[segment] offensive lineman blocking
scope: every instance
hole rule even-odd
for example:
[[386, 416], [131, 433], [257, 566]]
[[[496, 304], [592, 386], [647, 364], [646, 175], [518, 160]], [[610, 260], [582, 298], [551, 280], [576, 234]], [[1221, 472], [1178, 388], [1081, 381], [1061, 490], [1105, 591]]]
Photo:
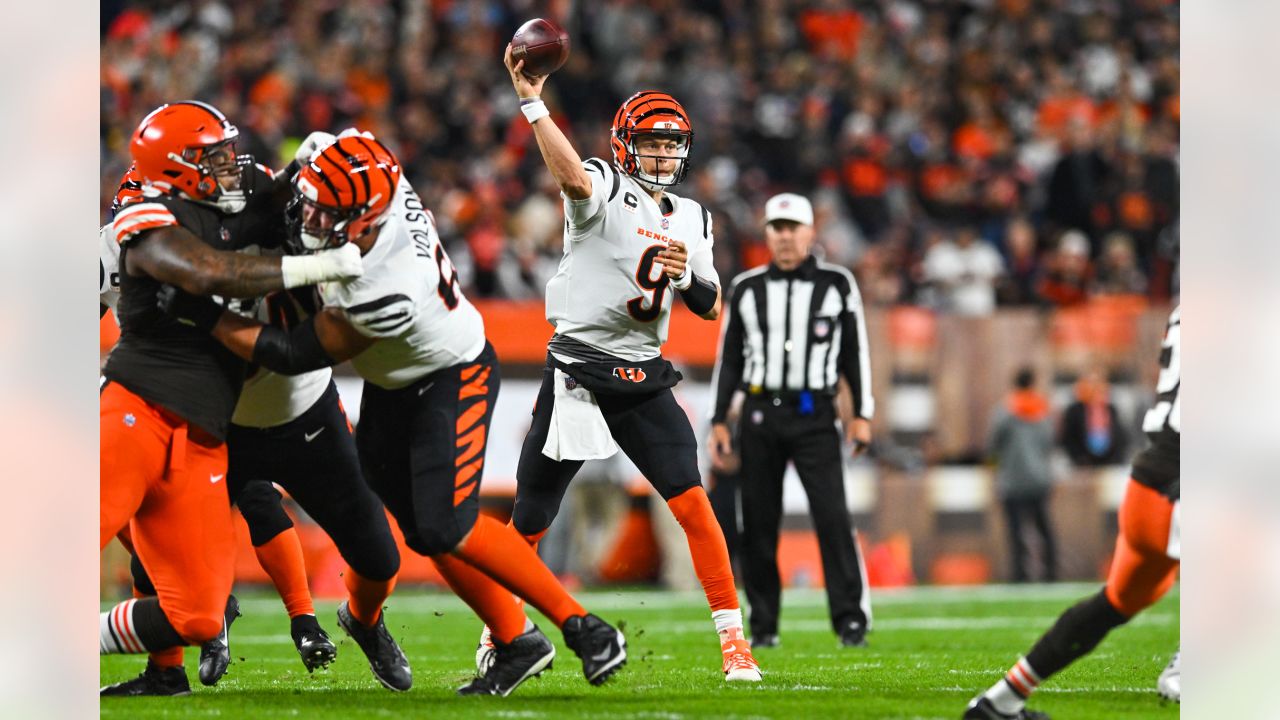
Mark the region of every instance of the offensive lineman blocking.
[[[687, 535], [694, 566], [708, 600], [723, 653], [722, 670], [727, 681], [761, 681], [761, 673], [743, 633], [742, 615], [724, 538], [702, 486], [691, 424], [670, 390], [681, 377], [661, 355], [672, 307], [668, 287], [678, 290], [691, 311], [711, 321], [720, 313], [721, 292], [711, 253], [713, 239], [710, 215], [698, 203], [666, 192], [685, 178], [693, 132], [686, 112], [669, 94], [651, 91], [636, 93], [619, 108], [612, 127], [613, 164], [591, 157], [585, 163], [553, 121], [539, 96], [547, 76], [527, 77], [507, 46], [504, 61], [546, 164], [565, 196], [564, 257], [546, 292], [546, 316], [557, 330], [549, 345], [543, 381], [518, 466], [513, 525], [532, 545], [537, 543], [556, 516], [567, 485], [586, 459], [609, 457], [621, 447], [663, 497]], [[486, 672], [487, 627], [477, 656], [478, 670]]]

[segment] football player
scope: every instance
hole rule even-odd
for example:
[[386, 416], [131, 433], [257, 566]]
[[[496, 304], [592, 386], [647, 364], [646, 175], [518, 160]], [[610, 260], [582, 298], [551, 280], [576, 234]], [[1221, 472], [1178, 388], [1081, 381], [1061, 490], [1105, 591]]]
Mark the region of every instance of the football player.
[[105, 654], [169, 651], [162, 656], [177, 665], [164, 666], [153, 656], [141, 678], [104, 690], [104, 694], [137, 694], [138, 686], [164, 687], [168, 695], [189, 691], [181, 663], [180, 646], [210, 642], [222, 633], [232, 580], [233, 536], [225, 478], [227, 470], [226, 433], [245, 373], [245, 364], [205, 335], [165, 316], [156, 306], [156, 294], [162, 283], [174, 283], [189, 291], [229, 297], [249, 297], [326, 280], [358, 276], [363, 271], [358, 253], [341, 249], [309, 258], [256, 257], [229, 251], [281, 236], [278, 208], [289, 189], [236, 151], [237, 130], [216, 107], [192, 101], [163, 105], [145, 117], [130, 139], [130, 151], [140, 178], [153, 191], [117, 212], [111, 230], [119, 246], [119, 315], [121, 335], [104, 368], [100, 394], [100, 548], [128, 526], [133, 551], [150, 572], [157, 596], [126, 601], [101, 614], [100, 651]]
[[[762, 676], [743, 633], [742, 617], [726, 543], [701, 482], [695, 434], [670, 389], [681, 377], [661, 355], [675, 293], [692, 312], [707, 320], [716, 320], [721, 308], [721, 288], [712, 260], [713, 230], [709, 212], [698, 203], [670, 192], [687, 174], [693, 131], [688, 115], [674, 98], [660, 91], [637, 92], [619, 107], [612, 125], [612, 162], [581, 158], [553, 121], [540, 97], [546, 76], [528, 77], [507, 46], [504, 61], [546, 165], [564, 193], [564, 253], [557, 272], [546, 287], [546, 317], [555, 328], [532, 421], [519, 459], [513, 525], [531, 543], [536, 543], [554, 520], [569, 482], [586, 459], [609, 457], [620, 447], [658, 491], [686, 533], [695, 568], [710, 606], [723, 657], [722, 670], [727, 681], [759, 681]], [[485, 636], [477, 659], [483, 672]]]
[[[1161, 352], [1156, 404], [1144, 417], [1143, 426], [1151, 445], [1136, 457], [1119, 512], [1119, 533], [1107, 581], [1102, 590], [1071, 607], [993, 687], [971, 701], [963, 718], [981, 720], [1047, 720], [1047, 714], [1026, 709], [1027, 698], [1046, 680], [1092, 650], [1113, 629], [1121, 625], [1165, 595], [1175, 581], [1180, 563], [1180, 308], [1172, 310]], [[1158, 682], [1161, 694], [1176, 700], [1181, 696], [1177, 654]]]
[[[459, 689], [459, 694], [507, 694], [552, 663], [555, 646], [519, 612], [511, 613], [512, 593], [530, 602], [562, 629], [566, 642], [582, 660], [584, 676], [593, 684], [602, 683], [626, 662], [624, 635], [582, 608], [562, 587], [532, 549], [511, 528], [477, 511], [489, 426], [500, 381], [496, 356], [485, 336], [482, 318], [458, 287], [455, 272], [437, 234], [431, 215], [402, 174], [394, 154], [369, 134], [344, 136], [315, 156], [293, 181], [297, 192], [291, 213], [298, 227], [292, 235], [299, 251], [314, 252], [352, 246], [363, 252], [366, 273], [359, 279], [319, 284], [323, 310], [288, 331], [247, 320], [175, 289], [166, 295], [169, 312], [210, 330], [239, 356], [284, 374], [295, 374], [349, 360], [365, 381], [356, 443], [366, 477], [396, 519], [410, 548], [433, 559], [448, 583], [494, 630], [498, 661], [493, 672]], [[354, 619], [345, 603], [339, 610], [339, 622], [362, 646], [384, 630]]]

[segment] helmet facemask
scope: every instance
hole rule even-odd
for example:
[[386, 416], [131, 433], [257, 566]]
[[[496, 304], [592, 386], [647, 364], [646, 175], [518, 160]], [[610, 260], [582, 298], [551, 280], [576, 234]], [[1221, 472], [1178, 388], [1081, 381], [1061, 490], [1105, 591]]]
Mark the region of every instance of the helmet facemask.
[[307, 196], [305, 179], [298, 178], [294, 196], [285, 209], [288, 232], [286, 247], [293, 254], [308, 254], [339, 247], [362, 235], [371, 228], [382, 225], [387, 218], [386, 207], [379, 211], [373, 209], [381, 198], [381, 194], [373, 196], [368, 207], [350, 208], [337, 208], [321, 204]]
[[183, 148], [181, 156], [171, 152], [167, 154], [170, 159], [197, 172], [200, 178], [197, 188], [202, 195], [195, 200], [214, 205], [224, 212], [232, 214], [242, 211], [247, 204], [247, 193], [244, 186], [244, 169], [253, 163], [253, 156], [236, 154], [235, 135], [219, 143], [203, 146]]
[[[687, 172], [688, 156], [692, 141], [692, 131], [667, 131], [661, 132], [627, 133], [628, 137], [623, 141], [634, 163], [634, 168], [629, 174], [644, 187], [655, 192], [664, 190], [682, 182]], [[676, 149], [674, 154], [650, 151], [642, 153], [640, 146], [653, 139], [676, 142]], [[662, 160], [674, 161], [674, 166], [670, 172], [662, 172], [661, 165]], [[644, 160], [653, 160], [655, 173], [647, 173], [644, 168]]]

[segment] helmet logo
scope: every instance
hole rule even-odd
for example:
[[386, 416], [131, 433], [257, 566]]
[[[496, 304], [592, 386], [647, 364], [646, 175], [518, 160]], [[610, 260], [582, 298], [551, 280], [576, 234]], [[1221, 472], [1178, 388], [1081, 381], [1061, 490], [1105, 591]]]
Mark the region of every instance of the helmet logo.
[[622, 380], [634, 383], [641, 383], [646, 379], [647, 375], [641, 368], [635, 367], [614, 367], [612, 373], [613, 376]]
[[671, 121], [658, 121], [654, 123], [654, 129], [661, 130], [679, 130], [680, 128], [678, 123]]

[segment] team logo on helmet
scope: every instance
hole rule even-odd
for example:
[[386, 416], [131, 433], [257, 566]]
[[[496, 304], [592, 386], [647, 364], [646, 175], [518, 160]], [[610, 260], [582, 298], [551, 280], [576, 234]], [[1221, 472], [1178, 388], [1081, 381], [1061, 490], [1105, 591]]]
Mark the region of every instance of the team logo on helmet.
[[[641, 91], [624, 102], [615, 115], [612, 127], [611, 140], [614, 164], [622, 172], [630, 176], [646, 188], [656, 191], [676, 185], [683, 181], [688, 171], [688, 157], [693, 141], [693, 130], [687, 114], [681, 105], [669, 94], [656, 91]], [[675, 156], [666, 155], [640, 154], [637, 150], [637, 140], [652, 135], [676, 141]], [[641, 158], [675, 159], [675, 169], [668, 173], [659, 172], [656, 167], [654, 173], [647, 173], [641, 165]]]

